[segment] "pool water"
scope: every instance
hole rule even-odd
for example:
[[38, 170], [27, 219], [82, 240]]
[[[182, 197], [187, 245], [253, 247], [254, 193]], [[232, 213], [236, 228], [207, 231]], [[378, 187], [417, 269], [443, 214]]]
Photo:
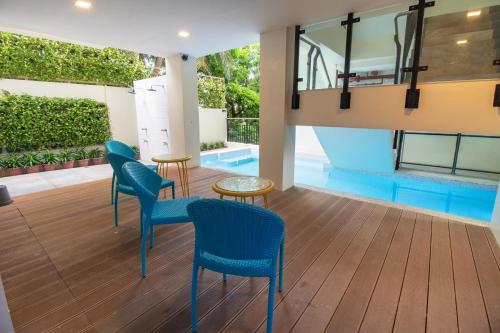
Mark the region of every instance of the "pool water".
[[[382, 200], [413, 206], [475, 219], [487, 222], [491, 220], [497, 190], [495, 186], [413, 175], [398, 172], [392, 175], [332, 168], [328, 166], [328, 160], [324, 156], [302, 155], [296, 155], [295, 166], [295, 183]], [[201, 162], [204, 167], [221, 169], [237, 173], [257, 176], [259, 171], [258, 151], [249, 147], [237, 150], [218, 153], [211, 153], [202, 155]]]

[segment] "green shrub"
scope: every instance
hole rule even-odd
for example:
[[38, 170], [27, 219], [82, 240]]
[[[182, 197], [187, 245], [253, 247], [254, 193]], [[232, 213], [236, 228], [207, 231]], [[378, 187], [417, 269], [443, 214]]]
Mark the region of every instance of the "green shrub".
[[91, 83], [103, 85], [124, 86], [131, 86], [134, 80], [148, 78], [148, 71], [137, 53], [128, 51], [111, 48], [100, 49], [63, 42], [3, 32], [0, 32], [0, 77], [4, 78], [83, 83]]
[[206, 151], [208, 148], [208, 144], [204, 142], [202, 144], [201, 142], [200, 149], [202, 151]]
[[22, 158], [22, 162], [23, 167], [31, 167], [36, 166], [41, 164], [41, 159], [38, 153], [36, 152], [28, 152], [24, 154], [23, 154], [21, 160]]
[[224, 78], [210, 76], [198, 75], [198, 94], [199, 102], [200, 106], [207, 108], [225, 108], [226, 102], [226, 88]]
[[75, 159], [75, 157], [74, 152], [71, 151], [67, 149], [63, 149], [65, 150], [60, 151], [57, 157], [62, 163], [66, 163]]
[[135, 145], [131, 145], [133, 146], [130, 146], [133, 151], [137, 154], [139, 151], [139, 147]]
[[99, 158], [104, 156], [104, 151], [102, 149], [98, 148], [93, 148], [95, 149], [91, 149], [88, 153], [89, 158]]
[[45, 147], [52, 148], [102, 144], [111, 137], [107, 106], [103, 103], [87, 99], [39, 97], [24, 95], [13, 95], [4, 91], [0, 96], [0, 146], [5, 146], [8, 151], [35, 150]]
[[49, 150], [47, 150], [42, 154], [41, 159], [42, 164], [57, 164], [59, 161], [56, 154], [53, 152]]

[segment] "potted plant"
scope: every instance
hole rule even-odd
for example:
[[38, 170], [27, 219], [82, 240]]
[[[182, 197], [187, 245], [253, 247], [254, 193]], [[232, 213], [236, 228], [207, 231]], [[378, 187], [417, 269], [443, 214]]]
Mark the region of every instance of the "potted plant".
[[24, 154], [22, 158], [22, 162], [25, 170], [26, 170], [26, 173], [36, 173], [40, 171], [40, 163], [41, 163], [39, 155], [35, 152], [29, 152], [25, 154]]
[[89, 158], [93, 165], [99, 165], [104, 163], [104, 152], [102, 149], [98, 148], [93, 148], [95, 149], [90, 150], [88, 154]]
[[21, 156], [18, 154], [9, 154], [4, 160], [4, 165], [7, 170], [7, 174], [8, 176], [12, 176], [21, 175], [23, 172], [22, 166], [23, 168], [22, 160]]
[[56, 170], [58, 159], [55, 153], [51, 151], [47, 150], [43, 153], [41, 160], [43, 164], [43, 170], [46, 171], [51, 171]]
[[141, 159], [139, 147], [135, 145], [133, 145], [130, 147], [134, 150], [135, 154], [135, 158], [136, 160], [140, 160]]
[[66, 149], [65, 149], [61, 151], [60, 151], [57, 157], [60, 162], [63, 169], [69, 169], [74, 167], [74, 153]]
[[85, 167], [89, 165], [89, 156], [87, 150], [86, 151], [84, 147], [77, 149], [74, 154], [75, 156], [75, 160], [77, 161], [77, 165], [80, 167]]

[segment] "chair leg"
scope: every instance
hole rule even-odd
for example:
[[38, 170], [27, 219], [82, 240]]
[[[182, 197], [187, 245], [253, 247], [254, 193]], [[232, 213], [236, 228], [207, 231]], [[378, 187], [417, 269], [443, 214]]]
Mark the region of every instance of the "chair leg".
[[153, 247], [154, 239], [154, 226], [151, 222], [149, 230], [150, 234], [150, 249], [154, 248]]
[[143, 212], [141, 207], [140, 212], [140, 236], [142, 239], [143, 233]]
[[227, 282], [227, 274], [225, 273], [223, 273], [223, 281], [226, 282]]
[[143, 234], [141, 238], [141, 272], [142, 278], [146, 278], [146, 246], [147, 236], [148, 232], [147, 223], [143, 223]]
[[172, 199], [175, 199], [175, 184], [173, 184], [172, 187]]
[[273, 313], [274, 307], [275, 281], [276, 283], [275, 278], [274, 276], [270, 278], [269, 288], [268, 301], [267, 322], [267, 327], [266, 332], [268, 333], [272, 333]]
[[279, 264], [279, 272], [278, 291], [281, 292], [282, 292], [283, 286], [283, 273], [284, 255], [284, 240], [283, 240], [280, 245]]
[[118, 226], [118, 192], [119, 194], [118, 190], [115, 190], [114, 197], [114, 210], [115, 226]]
[[116, 177], [114, 171], [113, 170], [112, 180], [111, 189], [111, 204], [115, 203], [114, 202], [114, 196], [115, 180]]
[[198, 273], [198, 265], [195, 263], [193, 263], [192, 282], [191, 299], [191, 303], [192, 307], [191, 310], [192, 332], [196, 332], [198, 331], [197, 322], [197, 295]]

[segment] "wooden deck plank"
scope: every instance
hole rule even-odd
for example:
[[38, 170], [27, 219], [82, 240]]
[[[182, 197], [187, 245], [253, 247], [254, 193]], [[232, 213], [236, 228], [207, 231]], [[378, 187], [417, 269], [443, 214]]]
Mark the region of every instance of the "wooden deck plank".
[[431, 217], [426, 215], [417, 214], [413, 236], [405, 274], [397, 311], [393, 332], [398, 333], [418, 333], [425, 332], [426, 326], [427, 303], [428, 291], [429, 270], [431, 237]]
[[429, 290], [427, 318], [427, 332], [431, 333], [438, 332], [458, 332], [455, 291], [450, 240], [448, 221], [443, 219], [434, 217], [432, 221], [431, 255], [430, 262]]
[[487, 241], [484, 228], [472, 225], [467, 225], [467, 229], [478, 276], [489, 321], [490, 327], [492, 332], [500, 332], [500, 272], [497, 267], [494, 256]]
[[[285, 192], [272, 192], [269, 207], [285, 218], [287, 235], [285, 257], [284, 291], [275, 295], [275, 332], [323, 331], [327, 328], [339, 331], [388, 332], [394, 321], [394, 332], [425, 332], [427, 315], [430, 332], [439, 329], [437, 319], [447, 322], [455, 316], [455, 327], [463, 331], [500, 331], [499, 249], [490, 231], [481, 227], [452, 222], [449, 227], [437, 218], [433, 224], [428, 216], [404, 211], [396, 228], [395, 221], [399, 210], [365, 203], [303, 188], [294, 188]], [[0, 207], [0, 268], [16, 332], [184, 332], [190, 328], [190, 297], [193, 226], [188, 224], [157, 227], [155, 247], [148, 254], [148, 278], [140, 279], [138, 216], [139, 205], [136, 198], [123, 196], [120, 200], [120, 226], [113, 226], [113, 211], [109, 195], [110, 181], [104, 180], [16, 197], [12, 205]], [[262, 332], [265, 326], [267, 297], [266, 280], [230, 276], [227, 283], [222, 282], [220, 274], [204, 271], [199, 285], [200, 331]], [[190, 170], [191, 193], [208, 197], [217, 197], [210, 188], [210, 183], [229, 174], [221, 171], [198, 168]], [[439, 305], [444, 299], [450, 305], [450, 284], [456, 308]], [[428, 292], [430, 270], [431, 287]]]
[[[306, 332], [323, 332], [326, 328], [349, 284], [372, 241], [378, 229], [388, 221], [392, 221], [393, 217], [401, 213], [397, 210], [393, 209], [388, 210], [386, 209], [380, 210], [368, 221], [363, 226], [328, 276], [314, 296], [309, 305], [300, 316], [299, 318], [288, 317], [288, 318], [283, 317], [284, 321], [280, 320], [281, 325], [278, 327], [277, 332], [283, 331]], [[283, 302], [285, 309], [287, 304]]]
[[458, 327], [461, 332], [490, 332], [486, 311], [477, 274], [465, 225], [458, 223], [450, 222], [449, 226], [451, 245], [457, 307]]
[[[311, 258], [310, 254], [318, 253], [318, 249], [321, 249], [321, 238], [313, 241], [303, 252], [298, 260], [305, 262], [310, 265], [305, 273], [299, 269], [293, 270], [287, 268], [284, 273], [286, 277], [284, 284], [284, 289], [282, 294], [276, 294], [275, 301], [275, 318], [281, 318], [282, 307], [282, 303], [285, 299], [289, 302], [295, 304], [294, 310], [298, 310], [301, 301], [304, 309], [307, 305], [308, 301], [307, 294], [307, 290], [314, 289], [314, 281], [322, 282], [326, 276], [352, 240], [363, 224], [373, 213], [374, 207], [370, 205], [365, 205], [353, 217], [350, 221], [346, 221], [348, 214], [339, 212], [338, 218], [334, 216], [333, 219], [339, 221], [336, 223], [332, 223], [330, 227], [339, 230], [332, 239], [327, 248], [315, 259]], [[250, 331], [254, 329], [255, 323], [262, 323], [266, 320], [267, 314], [266, 310], [267, 304], [267, 287], [223, 330], [228, 332], [237, 331]], [[322, 237], [332, 237], [320, 230]], [[288, 310], [286, 316], [292, 315]], [[312, 294], [308, 299], [312, 299], [313, 293]]]
[[486, 235], [488, 240], [494, 256], [496, 260], [497, 265], [500, 271], [500, 247], [491, 229], [490, 230], [489, 228], [485, 230]]
[[380, 275], [365, 315], [360, 331], [361, 333], [376, 332], [382, 333], [387, 332], [392, 332], [395, 319], [405, 272], [416, 219], [416, 213], [404, 211], [402, 215]]
[[382, 268], [393, 240], [400, 221], [402, 211], [397, 211], [394, 215], [390, 214], [391, 218], [386, 220], [376, 234], [348, 287], [328, 325], [326, 332], [351, 332], [358, 331], [371, 298]]

